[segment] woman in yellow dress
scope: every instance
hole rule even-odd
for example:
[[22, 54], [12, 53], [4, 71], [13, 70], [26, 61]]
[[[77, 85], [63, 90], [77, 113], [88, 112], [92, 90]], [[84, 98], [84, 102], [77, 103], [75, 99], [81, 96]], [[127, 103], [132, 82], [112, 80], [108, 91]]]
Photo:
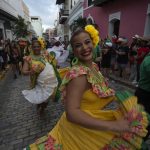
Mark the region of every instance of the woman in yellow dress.
[[58, 80], [55, 66], [54, 58], [52, 58], [52, 56], [47, 53], [42, 52], [41, 53], [42, 49], [40, 41], [37, 40], [32, 42], [32, 49], [33, 51], [31, 55], [24, 57], [24, 63], [23, 70], [23, 74], [28, 75], [30, 75], [31, 83], [31, 89], [27, 90], [23, 90], [22, 92], [25, 98], [30, 102], [34, 104], [37, 104], [37, 109], [40, 114], [42, 114], [48, 103], [48, 98], [54, 94], [56, 89], [57, 89], [58, 84]]
[[[65, 107], [65, 111], [56, 125], [47, 135], [37, 140], [26, 148], [28, 150], [138, 150], [142, 150], [142, 138], [146, 136], [147, 132], [146, 128], [148, 124], [147, 114], [146, 113], [141, 106], [137, 104], [137, 99], [128, 92], [116, 92], [108, 86], [107, 82], [98, 69], [98, 68], [92, 61], [93, 49], [95, 45], [99, 42], [98, 33], [93, 26], [89, 25], [84, 28], [77, 31], [72, 35], [71, 42], [74, 54], [77, 58], [73, 60], [73, 66], [66, 74], [62, 82], [63, 99]], [[116, 107], [112, 110], [109, 106], [111, 102], [116, 103]]]

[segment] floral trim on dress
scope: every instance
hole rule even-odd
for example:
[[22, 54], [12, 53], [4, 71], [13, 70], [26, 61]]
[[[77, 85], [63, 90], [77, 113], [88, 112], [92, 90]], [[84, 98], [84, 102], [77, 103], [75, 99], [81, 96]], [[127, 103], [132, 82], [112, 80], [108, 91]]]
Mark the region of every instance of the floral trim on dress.
[[131, 147], [131, 145], [120, 137], [116, 137], [118, 138], [114, 138], [109, 145], [107, 145], [101, 150], [137, 150], [133, 147]]
[[31, 149], [46, 150], [62, 150], [63, 146], [62, 148], [62, 144], [57, 144], [56, 141], [52, 136], [48, 135], [49, 136], [44, 136], [40, 138], [37, 140], [36, 141], [34, 144], [32, 144], [25, 149], [29, 150]]
[[32, 55], [28, 55], [30, 56], [26, 56], [24, 57], [24, 61], [26, 61], [29, 65], [30, 70], [32, 70], [36, 73], [30, 76], [30, 78], [31, 84], [30, 82], [30, 87], [31, 89], [35, 87], [38, 75], [40, 74], [40, 71], [41, 73], [43, 69], [44, 71], [45, 66], [45, 62], [43, 57], [41, 57], [38, 59], [34, 59], [34, 56]]
[[26, 56], [25, 55], [24, 60], [28, 62], [30, 69], [34, 70], [36, 73], [40, 73], [45, 67], [45, 62], [46, 62], [42, 56], [38, 58], [34, 58], [34, 55], [29, 55], [31, 56]]
[[31, 89], [35, 87], [37, 78], [39, 74], [43, 71], [45, 67], [45, 63], [48, 62], [52, 65], [56, 76], [58, 81], [58, 85], [55, 92], [55, 97], [54, 101], [58, 101], [60, 99], [61, 95], [59, 88], [61, 84], [62, 81], [58, 71], [57, 70], [56, 66], [57, 62], [56, 61], [55, 56], [53, 56], [46, 51], [42, 54], [41, 53], [41, 57], [36, 58], [34, 55], [26, 56], [25, 55], [24, 60], [28, 62], [29, 64], [30, 69], [34, 70], [35, 74], [30, 76], [31, 80], [31, 86], [30, 84]]
[[115, 91], [112, 89], [108, 87], [108, 83], [105, 79], [101, 73], [98, 69], [97, 65], [94, 63], [93, 62], [93, 67], [98, 75], [97, 77], [88, 67], [87, 67], [81, 64], [79, 65], [74, 66], [69, 70], [71, 71], [68, 71], [64, 78], [62, 82], [61, 90], [63, 91], [65, 87], [65, 85], [69, 83], [69, 81], [82, 75], [86, 75], [87, 77], [88, 82], [91, 83], [93, 92], [99, 96], [100, 97], [106, 97], [113, 96], [115, 95]]
[[142, 141], [143, 143], [142, 137], [145, 137], [147, 133], [146, 127], [148, 126], [148, 122], [147, 115], [142, 106], [138, 104], [137, 105], [137, 101], [136, 97], [132, 96], [129, 92], [126, 91], [122, 92], [122, 91], [116, 93], [116, 96], [121, 103], [122, 107], [126, 114], [126, 118], [129, 122], [130, 127], [132, 131], [133, 132], [127, 132], [123, 133], [119, 136], [115, 136], [109, 144], [105, 146], [102, 150], [135, 150], [139, 149], [140, 150], [142, 147]]
[[119, 136], [116, 136], [109, 144], [105, 146], [102, 150], [135, 150], [139, 149], [140, 150], [142, 146], [142, 141], [143, 143], [142, 137], [144, 137], [145, 136], [147, 132], [143, 131], [146, 129], [146, 123], [144, 127], [143, 122], [144, 124], [145, 120], [144, 116], [142, 116], [142, 112], [138, 112], [137, 110], [133, 108], [132, 110], [127, 113], [127, 118], [126, 118], [129, 122], [132, 132], [127, 132], [123, 133]]

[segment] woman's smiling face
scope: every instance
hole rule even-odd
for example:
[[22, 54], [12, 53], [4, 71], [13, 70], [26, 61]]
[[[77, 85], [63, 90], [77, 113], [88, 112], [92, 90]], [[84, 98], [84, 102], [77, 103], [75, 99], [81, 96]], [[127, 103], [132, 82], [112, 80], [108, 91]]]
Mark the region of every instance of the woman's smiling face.
[[39, 42], [37, 41], [35, 42], [33, 42], [32, 47], [33, 51], [35, 55], [39, 55], [41, 52], [41, 46]]
[[84, 62], [91, 61], [93, 56], [93, 47], [94, 49], [93, 45], [92, 40], [88, 33], [84, 32], [82, 32], [80, 33], [73, 38], [73, 42], [72, 46], [73, 46], [74, 55], [80, 60]]

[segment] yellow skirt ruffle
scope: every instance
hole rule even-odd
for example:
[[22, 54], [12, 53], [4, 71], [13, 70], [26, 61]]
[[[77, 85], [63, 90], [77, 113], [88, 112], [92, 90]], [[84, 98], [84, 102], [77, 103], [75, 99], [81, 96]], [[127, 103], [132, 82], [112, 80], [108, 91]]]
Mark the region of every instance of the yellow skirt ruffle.
[[140, 150], [142, 145], [142, 139], [145, 135], [146, 137], [147, 132], [146, 128], [148, 124], [147, 114], [146, 114], [141, 106], [137, 104], [137, 99], [133, 96], [124, 101], [118, 109], [114, 110], [92, 110], [84, 109], [83, 111], [95, 118], [102, 120], [113, 121], [121, 118], [124, 117], [124, 113], [127, 113], [128, 118], [131, 123], [132, 127], [136, 129], [137, 128], [134, 133], [127, 133], [121, 134], [116, 132], [106, 131], [101, 131], [85, 128], [79, 125], [72, 123], [67, 120], [65, 112], [63, 114], [58, 122], [52, 131], [51, 131], [45, 136], [39, 139], [34, 143], [28, 146], [27, 149], [30, 150], [52, 150], [104, 150]]

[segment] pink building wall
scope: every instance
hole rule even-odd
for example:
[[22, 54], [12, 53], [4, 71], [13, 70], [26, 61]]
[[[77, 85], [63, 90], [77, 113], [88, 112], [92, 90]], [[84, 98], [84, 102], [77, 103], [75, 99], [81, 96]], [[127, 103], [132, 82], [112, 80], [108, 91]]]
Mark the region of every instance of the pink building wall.
[[99, 25], [100, 30], [100, 34], [102, 38], [105, 38], [108, 34], [109, 16], [109, 15], [117, 12], [121, 12], [120, 23], [119, 36], [124, 36], [128, 38], [129, 40], [131, 39], [133, 35], [137, 34], [141, 36], [143, 36], [144, 32], [146, 18], [148, 6], [148, 3], [150, 3], [150, 0], [114, 0], [112, 3], [111, 1], [101, 7], [91, 7], [87, 8], [87, 0], [85, 0], [84, 5], [84, 11], [83, 16], [86, 17], [90, 14], [98, 25]]

